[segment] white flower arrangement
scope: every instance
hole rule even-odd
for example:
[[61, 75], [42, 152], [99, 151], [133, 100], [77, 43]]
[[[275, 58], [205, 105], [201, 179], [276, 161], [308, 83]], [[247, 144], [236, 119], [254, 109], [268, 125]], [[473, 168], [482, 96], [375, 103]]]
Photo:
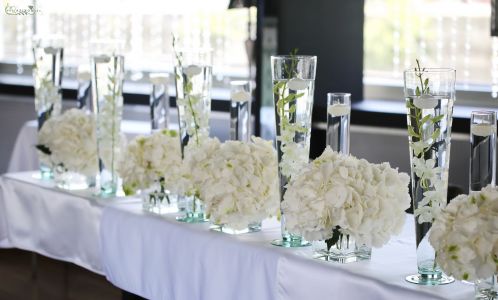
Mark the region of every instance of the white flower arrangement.
[[83, 111], [78, 109], [70, 109], [61, 115], [52, 117], [45, 122], [39, 132], [37, 145], [40, 155], [40, 160], [46, 164], [53, 167], [62, 165], [67, 170], [83, 174], [89, 176], [94, 175], [98, 172], [97, 157], [97, 151], [95, 133], [95, 124], [93, 116], [87, 114]]
[[408, 188], [409, 176], [390, 167], [389, 163], [377, 164], [372, 164], [363, 159], [358, 159], [352, 156], [337, 153], [327, 147], [320, 157], [310, 163], [288, 184], [284, 199], [281, 205], [286, 219], [286, 225], [289, 232], [302, 235], [308, 240], [325, 240], [332, 238], [334, 229], [339, 225], [341, 233], [353, 236], [357, 243], [369, 246], [379, 247], [386, 243], [392, 234], [398, 234], [401, 230], [405, 220], [405, 211], [410, 205], [410, 198]]
[[259, 222], [268, 217], [276, 215], [279, 209], [279, 196], [276, 152], [271, 143], [260, 138], [253, 137], [252, 142], [246, 143], [239, 141], [228, 141], [220, 145], [219, 149], [213, 153], [209, 161], [204, 163], [202, 180], [200, 182], [200, 197], [204, 202], [208, 216], [215, 223], [239, 230], [246, 228], [249, 224]]
[[429, 239], [437, 254], [436, 260], [444, 272], [460, 280], [470, 280], [487, 278], [498, 272], [498, 188], [488, 186], [477, 192], [473, 192], [468, 195], [459, 195], [450, 202], [433, 223]]
[[220, 148], [221, 144], [217, 138], [206, 138], [200, 145], [192, 142], [187, 145], [184, 149], [184, 156], [181, 173], [181, 177], [177, 182], [176, 188], [175, 192], [181, 195], [193, 195], [198, 194], [203, 183], [207, 181], [212, 174], [211, 174], [213, 158]]
[[123, 181], [123, 188], [126, 194], [132, 194], [139, 189], [145, 189], [160, 181], [164, 188], [168, 189], [173, 188], [177, 179], [180, 175], [182, 161], [179, 141], [177, 132], [173, 130], [161, 130], [149, 136], [139, 136], [133, 139], [127, 146], [125, 151], [118, 164], [118, 172]]

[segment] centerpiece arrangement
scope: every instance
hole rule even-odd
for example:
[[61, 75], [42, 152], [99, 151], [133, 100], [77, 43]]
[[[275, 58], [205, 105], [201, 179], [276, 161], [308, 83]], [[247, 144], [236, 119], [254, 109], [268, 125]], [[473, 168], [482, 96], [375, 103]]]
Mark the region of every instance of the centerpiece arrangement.
[[[38, 131], [42, 128], [45, 122], [53, 116], [57, 116], [61, 113], [62, 103], [62, 91], [61, 87], [63, 68], [63, 41], [62, 36], [52, 35], [46, 36], [37, 36], [33, 37], [33, 53], [34, 57], [33, 74], [35, 94], [35, 108], [37, 113]], [[49, 165], [45, 165], [43, 160], [40, 158], [40, 165], [41, 177], [44, 179], [49, 179], [53, 177], [53, 171]]]
[[453, 105], [455, 98], [455, 69], [436, 69], [422, 68], [417, 60], [417, 68], [405, 71], [405, 93], [407, 112], [411, 170], [412, 195], [415, 218], [418, 274], [408, 276], [406, 280], [413, 283], [425, 285], [435, 285], [448, 283], [454, 280], [444, 275], [435, 260], [436, 253], [428, 241], [428, 233], [434, 220], [436, 220], [441, 210], [447, 205], [448, 176]]
[[200, 199], [200, 192], [203, 183], [207, 181], [211, 175], [209, 171], [211, 167], [210, 165], [213, 161], [213, 158], [219, 150], [221, 145], [220, 141], [216, 138], [209, 138], [209, 137], [204, 140], [202, 144], [198, 145], [194, 143], [188, 145], [184, 148], [182, 166], [180, 178], [176, 184], [176, 190], [179, 195], [183, 195], [189, 200], [187, 204], [186, 215], [182, 217], [179, 217], [179, 220], [189, 222], [196, 223], [208, 221], [206, 220], [204, 204]]
[[271, 142], [258, 138], [253, 137], [252, 142], [228, 141], [220, 145], [218, 149], [213, 152], [209, 159], [204, 160], [202, 170], [195, 173], [203, 172], [204, 176], [198, 176], [199, 189], [200, 197], [206, 206], [206, 213], [215, 226], [215, 230], [236, 234], [261, 230], [261, 221], [277, 214], [279, 208], [277, 174], [277, 158]]
[[286, 216], [286, 224], [289, 230], [301, 235], [307, 240], [320, 242], [314, 244], [315, 257], [345, 263], [370, 258], [370, 251], [363, 251], [358, 245], [379, 247], [387, 243], [391, 235], [400, 233], [405, 220], [405, 211], [410, 205], [410, 199], [408, 190], [409, 176], [390, 167], [388, 163], [378, 164], [372, 164], [363, 159], [358, 159], [352, 156], [338, 153], [327, 147], [320, 157], [305, 166], [301, 173], [294, 177], [289, 184], [281, 206]]
[[472, 192], [468, 195], [460, 195], [453, 199], [433, 223], [429, 239], [437, 254], [436, 261], [445, 272], [459, 280], [476, 281], [476, 299], [496, 299], [498, 295], [497, 275], [498, 269], [498, 189], [490, 185], [477, 192]]
[[[280, 183], [280, 200], [284, 199], [287, 183], [309, 162], [309, 157], [311, 130], [311, 116], [313, 104], [314, 86], [314, 81], [316, 73], [317, 56], [296, 56], [297, 50], [293, 50], [289, 56], [271, 56], [274, 101], [275, 105], [276, 127], [276, 142], [278, 158], [278, 167]], [[281, 209], [282, 238], [272, 242], [273, 245], [285, 247], [296, 247], [307, 246], [310, 244], [296, 233], [288, 230], [286, 223], [286, 216]]]
[[155, 132], [149, 136], [139, 136], [135, 138], [128, 144], [118, 165], [118, 172], [123, 181], [123, 187], [125, 194], [130, 195], [140, 191], [143, 201], [143, 206], [145, 210], [161, 213], [168, 212], [174, 212], [178, 208], [174, 205], [172, 195], [170, 195], [170, 190], [174, 189], [181, 170], [181, 162], [182, 164], [180, 145], [178, 141], [178, 135], [176, 131], [164, 129]]
[[54, 181], [58, 187], [66, 189], [82, 189], [86, 188], [93, 183], [93, 179], [98, 170], [97, 163], [97, 151], [95, 133], [95, 124], [94, 117], [79, 109], [74, 108], [67, 111], [61, 115], [52, 117], [46, 121], [39, 132], [37, 148], [39, 152], [41, 162], [54, 170]]
[[[173, 38], [173, 47], [175, 55], [175, 79], [177, 96], [176, 99], [178, 109], [180, 142], [181, 146], [182, 155], [185, 155], [185, 147], [202, 147], [205, 140], [209, 138], [209, 119], [211, 107], [211, 100], [210, 96], [212, 72], [211, 49], [177, 49], [175, 36]], [[204, 214], [204, 207], [201, 200], [196, 198], [198, 194], [194, 193], [190, 195], [180, 195], [181, 207], [185, 211], [185, 215], [178, 220], [185, 222], [194, 223], [207, 221]]]
[[122, 51], [120, 43], [115, 41], [98, 41], [91, 44], [92, 50], [91, 60], [92, 74], [92, 96], [94, 103], [96, 103], [95, 111], [97, 126], [97, 138], [99, 166], [99, 180], [98, 182], [99, 194], [104, 197], [110, 197], [115, 196], [118, 188], [118, 182], [117, 165], [121, 152], [122, 146], [125, 142], [120, 133], [123, 105], [124, 57], [121, 52]]

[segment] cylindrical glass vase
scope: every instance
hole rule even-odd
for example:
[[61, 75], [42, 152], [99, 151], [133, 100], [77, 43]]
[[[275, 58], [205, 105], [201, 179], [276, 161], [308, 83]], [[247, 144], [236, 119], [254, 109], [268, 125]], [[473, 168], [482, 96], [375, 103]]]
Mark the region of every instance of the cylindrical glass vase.
[[117, 164], [120, 153], [121, 140], [120, 129], [122, 117], [123, 105], [123, 96], [122, 92], [124, 75], [124, 57], [121, 53], [119, 43], [113, 42], [94, 42], [92, 45], [91, 66], [92, 70], [92, 98], [94, 102], [94, 110], [96, 118], [96, 127], [97, 145], [99, 165], [99, 173], [97, 181], [97, 186], [99, 190], [99, 195], [103, 197], [111, 197], [116, 195], [118, 184]]
[[[211, 106], [211, 99], [210, 95], [212, 76], [212, 49], [182, 49], [175, 52], [175, 73], [176, 91], [177, 95], [176, 100], [178, 111], [181, 150], [183, 155], [185, 146], [193, 144], [193, 146], [200, 146], [209, 135], [209, 121]], [[195, 196], [183, 195], [179, 195], [179, 206], [183, 210], [184, 215], [178, 218], [179, 221], [193, 223], [199, 223], [207, 221], [202, 200]]]
[[[242, 141], [246, 143], [250, 142], [251, 128], [251, 109], [252, 93], [250, 81], [231, 81], [231, 107], [230, 112], [231, 116], [230, 129], [230, 140]], [[213, 223], [211, 227], [212, 230], [234, 235], [261, 231], [262, 221], [248, 223], [246, 228], [238, 229], [232, 228], [224, 224]]]
[[[283, 201], [287, 183], [308, 163], [310, 146], [312, 108], [313, 106], [314, 84], [317, 60], [316, 56], [302, 56], [290, 55], [288, 56], [272, 56], [271, 61], [276, 124], [276, 143], [279, 165], [278, 169], [280, 182], [280, 199]], [[272, 241], [273, 245], [285, 247], [298, 247], [311, 245], [300, 236], [287, 231], [285, 219], [285, 212], [281, 210], [281, 227], [282, 239]]]
[[230, 129], [230, 139], [246, 142], [250, 142], [251, 128], [251, 111], [252, 93], [250, 81], [231, 81], [231, 103], [230, 114], [231, 118]]
[[[63, 68], [63, 40], [61, 36], [55, 35], [48, 35], [46, 36], [35, 36], [33, 39], [33, 49], [34, 59], [33, 72], [35, 96], [35, 108], [37, 113], [38, 127], [39, 131], [46, 120], [53, 116], [57, 116], [61, 113], [62, 97], [62, 93], [61, 84]], [[53, 179], [53, 174], [52, 166], [48, 166], [40, 162], [41, 179]]]
[[350, 140], [350, 132], [351, 94], [349, 93], [327, 93], [327, 120], [326, 143], [333, 150], [345, 154], [349, 154]]
[[470, 136], [470, 160], [469, 191], [479, 191], [486, 186], [490, 184], [494, 186], [495, 184], [496, 170], [496, 132], [497, 128], [496, 123], [496, 113], [493, 111], [474, 111], [471, 113]]
[[170, 107], [168, 89], [168, 81], [169, 77], [167, 73], [150, 73], [150, 80], [152, 84], [152, 89], [150, 97], [151, 130], [153, 132], [164, 129], [168, 129], [169, 121], [169, 109]]
[[192, 50], [181, 50], [176, 53], [175, 79], [176, 85], [180, 135], [182, 150], [188, 144], [192, 142], [199, 146], [205, 138], [209, 136], [209, 120], [211, 108], [211, 96], [210, 96], [212, 76], [212, 51], [208, 49], [196, 49]]
[[[350, 138], [351, 93], [327, 93], [327, 120], [326, 143], [334, 151], [344, 154], [349, 154]], [[315, 258], [329, 261], [333, 261], [341, 263], [347, 263], [371, 259], [371, 247], [361, 244], [357, 244], [352, 236], [343, 234], [338, 231], [334, 236], [338, 235], [338, 239], [332, 238], [326, 241], [313, 242], [313, 249], [315, 254]]]
[[455, 98], [455, 70], [446, 68], [440, 69], [417, 68], [404, 71], [404, 90], [406, 101], [411, 169], [411, 176], [412, 196], [415, 219], [418, 274], [408, 276], [406, 280], [413, 283], [424, 285], [436, 285], [445, 284], [455, 280], [445, 275], [435, 261], [436, 254], [428, 239], [429, 233], [433, 220], [438, 217], [439, 211], [447, 205], [448, 174], [453, 105]]
[[78, 108], [88, 112], [93, 112], [91, 93], [91, 73], [88, 65], [80, 65], [78, 68], [77, 79], [78, 83], [77, 94], [77, 102]]

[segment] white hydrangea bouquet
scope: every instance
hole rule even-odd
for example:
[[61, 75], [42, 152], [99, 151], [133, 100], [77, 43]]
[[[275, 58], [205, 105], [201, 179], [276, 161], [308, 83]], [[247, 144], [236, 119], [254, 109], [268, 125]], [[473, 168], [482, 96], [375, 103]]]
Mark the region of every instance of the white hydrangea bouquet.
[[260, 138], [253, 137], [251, 142], [247, 143], [239, 141], [228, 141], [220, 145], [216, 151], [212, 151], [209, 159], [202, 160], [201, 167], [202, 171], [195, 172], [199, 186], [200, 197], [204, 202], [207, 214], [212, 222], [225, 228], [220, 230], [228, 232], [235, 232], [244, 230], [253, 231], [260, 230], [262, 220], [266, 218], [277, 214], [279, 207], [277, 165], [276, 153], [270, 141], [266, 141]]
[[175, 192], [180, 196], [181, 203], [180, 204], [184, 210], [184, 215], [178, 218], [179, 221], [194, 223], [198, 223], [207, 221], [205, 215], [204, 204], [200, 197], [200, 190], [203, 184], [211, 174], [209, 172], [211, 164], [213, 160], [212, 158], [219, 149], [221, 144], [217, 138], [206, 137], [201, 143], [189, 143], [184, 149], [184, 154], [180, 177], [177, 181], [175, 188]]
[[61, 115], [53, 117], [47, 120], [39, 131], [37, 148], [39, 152], [39, 157], [42, 162], [54, 168], [58, 168], [64, 171], [70, 171], [79, 173], [88, 176], [93, 176], [98, 172], [96, 139], [95, 132], [95, 124], [94, 117], [81, 110], [75, 108], [68, 110]]
[[181, 169], [182, 161], [179, 140], [177, 132], [173, 130], [162, 130], [156, 132], [149, 136], [137, 136], [128, 144], [118, 164], [118, 173], [123, 180], [123, 189], [127, 195], [135, 194], [139, 189], [143, 193], [145, 197], [152, 201], [150, 205], [160, 204], [161, 201], [169, 199], [168, 191], [174, 189], [177, 180], [181, 175]]
[[405, 220], [405, 211], [410, 205], [410, 198], [408, 188], [409, 176], [390, 167], [389, 163], [377, 164], [372, 164], [365, 160], [342, 154], [332, 151], [328, 146], [319, 158], [310, 163], [289, 184], [281, 206], [285, 217], [288, 230], [293, 233], [303, 235], [305, 239], [312, 241], [327, 240], [327, 251], [345, 235], [348, 241], [354, 239], [357, 245], [362, 245], [379, 247], [387, 243], [391, 236], [400, 232]]
[[444, 272], [460, 280], [468, 280], [485, 279], [498, 273], [498, 188], [487, 186], [480, 191], [458, 196], [452, 200], [433, 223], [429, 239], [437, 254], [436, 260]]

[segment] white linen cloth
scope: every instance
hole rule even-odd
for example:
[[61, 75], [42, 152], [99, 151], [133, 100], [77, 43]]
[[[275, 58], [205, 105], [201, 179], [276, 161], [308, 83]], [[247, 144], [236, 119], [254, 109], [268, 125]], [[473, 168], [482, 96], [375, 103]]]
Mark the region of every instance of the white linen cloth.
[[116, 205], [123, 202], [138, 201], [130, 199], [100, 199], [92, 197], [90, 190], [80, 191], [66, 191], [55, 188], [52, 182], [39, 180], [35, 177], [40, 172], [25, 172], [19, 173], [3, 174], [0, 179], [0, 241], [3, 239], [4, 247], [9, 246], [35, 252], [55, 259], [74, 263], [96, 273], [102, 274], [102, 263], [100, 253], [100, 243], [99, 230], [102, 211], [104, 205]]
[[472, 299], [474, 287], [457, 282], [450, 285], [435, 287], [419, 286], [405, 282], [405, 277], [416, 272], [416, 262], [413, 217], [409, 216], [403, 232], [382, 249], [374, 249], [371, 261], [343, 265], [311, 260], [311, 248], [286, 249], [271, 246], [270, 241], [280, 236], [279, 223], [265, 223], [263, 232], [232, 236], [221, 233], [208, 231], [209, 224], [186, 224], [175, 221], [175, 215], [156, 216], [142, 212], [139, 206], [125, 205], [118, 207], [105, 207], [102, 218], [101, 235], [102, 259], [107, 279], [117, 286], [148, 299], [327, 299], [401, 299], [405, 300], [434, 299]]
[[[39, 168], [38, 155], [35, 146], [37, 142], [37, 120], [32, 120], [25, 123], [19, 132], [12, 153], [8, 168], [8, 173], [36, 170]], [[150, 122], [137, 121], [123, 120], [121, 124], [121, 130], [126, 136], [128, 140], [138, 135], [144, 135], [150, 132]]]

